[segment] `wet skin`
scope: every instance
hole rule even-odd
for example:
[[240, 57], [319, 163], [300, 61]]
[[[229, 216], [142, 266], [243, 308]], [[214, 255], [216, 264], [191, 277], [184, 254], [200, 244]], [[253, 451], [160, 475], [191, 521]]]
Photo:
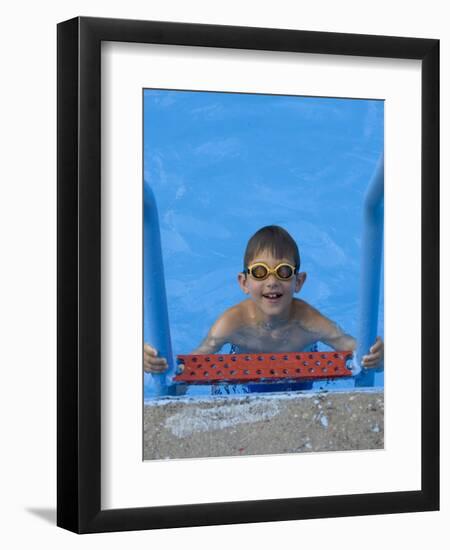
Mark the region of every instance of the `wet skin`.
[[[191, 354], [208, 354], [218, 352], [225, 343], [237, 345], [241, 353], [262, 353], [300, 351], [314, 342], [320, 341], [339, 351], [355, 350], [356, 340], [346, 333], [335, 323], [303, 300], [294, 298], [294, 294], [300, 291], [306, 280], [306, 273], [300, 272], [288, 280], [281, 280], [271, 273], [266, 280], [257, 280], [250, 275], [238, 274], [238, 283], [248, 298], [227, 310], [218, 318], [201, 344]], [[167, 363], [152, 346], [144, 344], [144, 368], [146, 372], [161, 373], [167, 369]], [[379, 336], [369, 352], [363, 359], [363, 367], [377, 367], [383, 357], [384, 345]], [[273, 269], [281, 263], [294, 263], [292, 258], [275, 258], [269, 253], [261, 252], [250, 264], [263, 262]]]

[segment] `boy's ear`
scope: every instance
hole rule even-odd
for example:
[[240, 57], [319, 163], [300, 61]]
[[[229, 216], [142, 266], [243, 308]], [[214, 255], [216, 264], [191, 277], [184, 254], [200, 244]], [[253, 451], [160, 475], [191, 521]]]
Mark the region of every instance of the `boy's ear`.
[[307, 276], [306, 272], [299, 272], [296, 276], [295, 291], [296, 293], [300, 291], [302, 287], [306, 280]]
[[237, 277], [239, 285], [241, 289], [244, 293], [249, 294], [248, 283], [246, 274], [245, 274], [242, 272], [240, 272]]

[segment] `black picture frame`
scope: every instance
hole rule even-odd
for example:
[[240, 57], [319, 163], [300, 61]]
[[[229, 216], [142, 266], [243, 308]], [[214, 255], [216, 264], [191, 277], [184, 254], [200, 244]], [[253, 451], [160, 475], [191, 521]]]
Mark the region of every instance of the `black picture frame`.
[[[58, 284], [57, 469], [57, 525], [78, 533], [86, 533], [240, 523], [439, 510], [439, 40], [411, 38], [163, 22], [78, 17], [58, 24], [58, 123], [57, 132], [58, 154], [58, 250], [57, 274]], [[101, 375], [100, 363], [101, 321], [101, 238], [100, 223], [101, 201], [100, 179], [101, 165], [100, 131], [101, 123], [101, 41], [163, 44], [407, 59], [417, 59], [422, 61], [422, 161], [421, 186], [422, 215], [421, 364], [421, 490], [413, 491], [213, 503], [101, 510]]]

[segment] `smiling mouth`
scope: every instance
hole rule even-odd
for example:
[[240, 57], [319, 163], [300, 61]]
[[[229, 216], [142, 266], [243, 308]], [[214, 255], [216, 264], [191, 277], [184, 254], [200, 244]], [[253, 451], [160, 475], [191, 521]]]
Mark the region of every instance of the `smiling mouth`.
[[271, 301], [275, 301], [282, 297], [283, 294], [281, 293], [265, 293], [267, 294], [263, 294], [263, 297], [268, 300]]

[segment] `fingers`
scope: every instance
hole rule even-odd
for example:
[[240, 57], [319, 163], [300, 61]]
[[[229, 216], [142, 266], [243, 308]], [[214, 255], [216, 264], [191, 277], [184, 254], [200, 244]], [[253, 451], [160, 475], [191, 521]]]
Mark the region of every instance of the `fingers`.
[[150, 373], [155, 373], [153, 374], [161, 373], [167, 370], [168, 366], [167, 360], [162, 357], [158, 357], [158, 353], [157, 350], [148, 344], [144, 344], [144, 371]]
[[152, 358], [156, 358], [157, 356], [157, 350], [147, 344], [144, 344], [144, 358], [149, 360]]
[[167, 362], [163, 359], [164, 363], [160, 364], [156, 364], [144, 361], [144, 371], [148, 373], [158, 374], [166, 371], [168, 367]]
[[145, 343], [144, 344], [144, 353], [148, 353], [153, 355], [157, 355], [157, 350], [149, 344]]
[[154, 373], [161, 373], [167, 370], [168, 366], [167, 361], [163, 358], [156, 358], [158, 359], [153, 359], [150, 361], [145, 361], [144, 359], [144, 370], [145, 372]]
[[377, 353], [373, 354], [370, 354], [363, 356], [362, 363], [363, 366], [367, 368], [374, 367], [378, 366], [378, 365], [381, 360], [381, 355]]
[[384, 354], [384, 343], [382, 339], [377, 335], [376, 342], [370, 347], [369, 354], [363, 356], [362, 361], [362, 366], [368, 368], [375, 367], [379, 366], [379, 363], [383, 360]]
[[370, 352], [375, 353], [382, 351], [384, 348], [384, 344], [381, 338], [378, 336], [376, 339], [376, 341], [372, 347], [370, 348]]

